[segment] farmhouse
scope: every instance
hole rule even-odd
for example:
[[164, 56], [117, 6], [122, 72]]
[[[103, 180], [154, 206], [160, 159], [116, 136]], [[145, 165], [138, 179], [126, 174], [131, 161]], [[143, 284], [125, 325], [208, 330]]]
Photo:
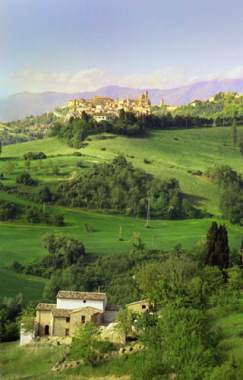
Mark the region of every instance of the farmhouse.
[[150, 305], [148, 301], [149, 300], [139, 300], [141, 301], [132, 302], [134, 303], [127, 304], [127, 309], [136, 314], [141, 314], [145, 312], [150, 310]]
[[119, 305], [111, 305], [107, 304], [107, 298], [106, 293], [94, 292], [63, 291], [59, 291], [57, 295], [57, 299], [55, 304], [39, 303], [36, 308], [35, 331], [37, 336], [72, 336], [76, 328], [81, 325], [91, 321], [97, 325], [107, 324], [114, 321], [116, 314], [119, 309]]

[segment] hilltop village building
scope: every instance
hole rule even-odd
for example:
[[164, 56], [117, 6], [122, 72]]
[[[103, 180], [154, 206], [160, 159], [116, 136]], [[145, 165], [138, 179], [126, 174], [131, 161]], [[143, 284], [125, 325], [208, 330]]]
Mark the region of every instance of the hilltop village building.
[[76, 99], [69, 101], [67, 106], [68, 112], [66, 116], [66, 120], [70, 120], [72, 117], [76, 118], [80, 118], [84, 112], [91, 116], [98, 122], [105, 121], [109, 121], [118, 116], [120, 111], [123, 110], [126, 112], [132, 112], [138, 116], [141, 115], [147, 115], [151, 114], [151, 104], [147, 90], [143, 94], [136, 99], [113, 99], [110, 97], [106, 97], [96, 96], [93, 98], [88, 100], [84, 99]]
[[38, 304], [36, 309], [35, 330], [35, 335], [40, 337], [45, 336], [60, 336], [58, 337], [71, 336], [74, 334], [75, 329], [81, 325], [91, 321], [97, 325], [105, 325], [114, 321], [116, 314], [119, 309], [119, 305], [111, 305], [107, 304], [107, 297], [105, 293], [69, 291], [59, 291], [57, 295], [56, 304], [40, 303]]

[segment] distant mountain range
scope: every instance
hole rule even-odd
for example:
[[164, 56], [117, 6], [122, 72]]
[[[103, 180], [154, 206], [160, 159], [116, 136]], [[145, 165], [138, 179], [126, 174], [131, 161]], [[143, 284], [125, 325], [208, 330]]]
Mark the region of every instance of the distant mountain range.
[[[111, 85], [99, 89], [95, 91], [89, 91], [71, 94], [58, 92], [50, 92], [36, 93], [24, 92], [16, 94], [0, 100], [0, 121], [5, 122], [20, 119], [30, 115], [38, 115], [47, 112], [52, 111], [57, 107], [63, 105], [72, 99], [81, 97], [86, 99], [95, 96], [109, 96], [113, 98], [136, 98], [145, 90]], [[204, 81], [185, 86], [169, 89], [147, 89], [153, 105], [159, 103], [162, 96], [166, 104], [175, 105], [181, 105], [189, 103], [196, 99], [201, 100], [205, 100], [219, 92], [226, 92], [231, 91], [243, 94], [243, 79], [227, 79], [217, 80]]]

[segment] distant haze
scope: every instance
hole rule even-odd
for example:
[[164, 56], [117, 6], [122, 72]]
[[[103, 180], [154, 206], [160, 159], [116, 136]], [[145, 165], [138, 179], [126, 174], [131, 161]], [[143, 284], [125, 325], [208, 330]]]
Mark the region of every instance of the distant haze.
[[[0, 121], [5, 122], [20, 119], [30, 115], [38, 115], [47, 112], [52, 111], [57, 107], [65, 104], [71, 99], [82, 97], [87, 99], [97, 95], [102, 96], [108, 96], [114, 98], [134, 98], [139, 96], [144, 91], [141, 89], [117, 86], [113, 85], [100, 88], [95, 91], [90, 91], [68, 94], [69, 93], [55, 92], [31, 93], [27, 92], [19, 93], [0, 100]], [[214, 80], [195, 83], [191, 85], [170, 89], [148, 89], [150, 98], [153, 105], [159, 104], [162, 97], [166, 104], [175, 105], [181, 105], [189, 103], [196, 99], [201, 100], [205, 100], [219, 92], [230, 92], [228, 91], [243, 93], [243, 79], [236, 79], [232, 80]]]

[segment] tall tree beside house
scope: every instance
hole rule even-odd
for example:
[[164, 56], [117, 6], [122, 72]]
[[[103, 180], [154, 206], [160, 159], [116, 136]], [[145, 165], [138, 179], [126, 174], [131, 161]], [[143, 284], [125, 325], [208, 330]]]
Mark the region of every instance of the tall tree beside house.
[[214, 266], [218, 266], [221, 270], [226, 269], [229, 265], [229, 253], [228, 236], [227, 231], [225, 226], [221, 225], [218, 226], [216, 222], [213, 222], [208, 232], [207, 237], [206, 248], [205, 265]]

